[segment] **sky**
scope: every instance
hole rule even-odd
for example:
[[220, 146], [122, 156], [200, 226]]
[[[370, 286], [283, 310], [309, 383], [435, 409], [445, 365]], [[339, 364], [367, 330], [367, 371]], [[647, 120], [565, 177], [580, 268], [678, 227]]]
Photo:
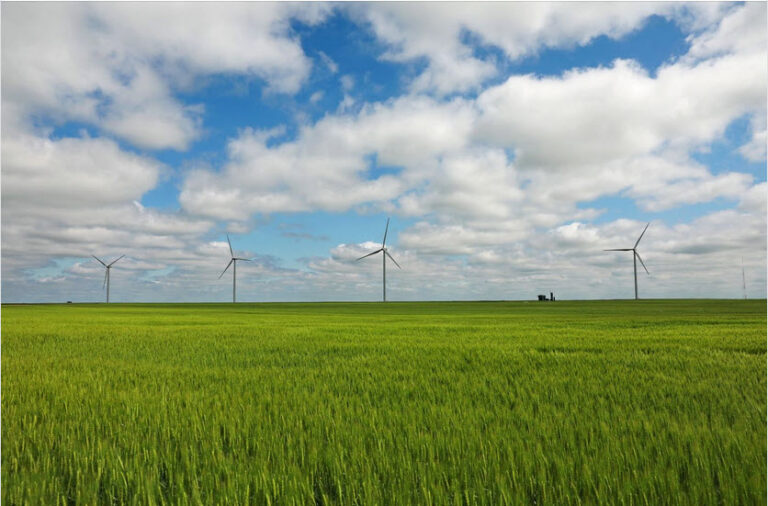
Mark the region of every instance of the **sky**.
[[637, 249], [650, 273], [638, 272], [640, 297], [743, 298], [742, 271], [750, 299], [766, 296], [766, 107], [768, 83], [766, 3], [565, 2], [421, 3], [99, 3], [2, 2], [2, 157], [1, 162], [2, 302], [104, 301], [104, 269], [91, 255], [110, 261], [125, 255], [111, 270], [112, 302], [226, 302], [231, 300], [231, 270], [218, 278], [229, 260], [228, 233], [236, 255], [253, 259], [238, 264], [238, 301], [367, 301], [381, 298], [381, 257], [354, 260], [380, 247], [387, 217], [391, 219], [386, 247], [402, 268], [387, 265], [388, 300], [530, 300], [553, 291], [558, 299], [633, 298], [632, 253], [602, 250], [632, 247], [647, 223], [651, 223]]

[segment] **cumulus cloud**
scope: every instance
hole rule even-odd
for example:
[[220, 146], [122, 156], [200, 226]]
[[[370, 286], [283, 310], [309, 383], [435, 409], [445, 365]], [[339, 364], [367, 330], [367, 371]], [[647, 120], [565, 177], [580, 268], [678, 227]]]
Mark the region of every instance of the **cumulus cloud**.
[[478, 138], [500, 145], [514, 147], [520, 164], [550, 169], [575, 165], [601, 163], [619, 158], [652, 153], [665, 146], [688, 148], [711, 141], [721, 135], [730, 122], [744, 114], [764, 109], [766, 75], [764, 71], [764, 54], [740, 54], [706, 61], [693, 66], [680, 63], [662, 67], [654, 78], [633, 61], [616, 60], [611, 67], [574, 70], [561, 77], [541, 78], [531, 75], [510, 77], [504, 84], [487, 89], [477, 99], [482, 112], [477, 131]]
[[661, 67], [654, 78], [633, 61], [617, 60], [607, 67], [574, 70], [560, 77], [513, 76], [472, 99], [438, 100], [415, 95], [366, 106], [357, 113], [338, 112], [302, 129], [295, 140], [271, 146], [269, 133], [247, 130], [229, 143], [229, 160], [221, 171], [197, 171], [185, 181], [180, 200], [186, 211], [220, 219], [241, 220], [254, 213], [321, 210], [338, 211], [368, 206], [408, 216], [431, 216], [438, 221], [471, 226], [475, 221], [523, 218], [532, 228], [559, 225], [565, 218], [588, 218], [596, 210], [578, 210], [577, 204], [618, 193], [634, 199], [646, 210], [656, 211], [723, 198], [737, 199], [751, 184], [751, 176], [732, 172], [713, 176], [707, 167], [693, 161], [689, 155], [720, 137], [730, 123], [746, 114], [759, 115], [764, 109], [766, 75], [761, 70], [757, 52], [731, 54], [701, 61], [671, 63]]
[[766, 127], [766, 114], [758, 112], [753, 115], [750, 122], [752, 136], [751, 140], [739, 148], [739, 153], [748, 160], [753, 161], [760, 161], [766, 159], [766, 148], [768, 144], [768, 137]]
[[[317, 210], [344, 211], [358, 205], [374, 202], [385, 202], [399, 196], [407, 189], [423, 182], [434, 166], [436, 156], [465, 147], [473, 116], [470, 107], [462, 101], [441, 104], [424, 97], [407, 97], [387, 103], [366, 106], [356, 115], [327, 116], [314, 125], [302, 128], [297, 140], [271, 147], [267, 145], [273, 133], [247, 129], [228, 144], [229, 161], [220, 174], [205, 170], [192, 172], [184, 183], [179, 201], [188, 212], [223, 219], [243, 219], [253, 213]], [[378, 174], [370, 161], [370, 154], [375, 154], [377, 166], [409, 168], [395, 175], [388, 173]]]
[[475, 90], [484, 82], [498, 74], [497, 64], [492, 57], [479, 57], [474, 49], [479, 46], [493, 47], [501, 51], [506, 58], [514, 60], [537, 53], [545, 48], [559, 48], [585, 45], [600, 35], [617, 39], [641, 27], [652, 14], [678, 19], [693, 29], [709, 25], [723, 9], [722, 5], [691, 5], [662, 2], [610, 2], [588, 3], [518, 2], [503, 3], [461, 2], [439, 5], [424, 3], [393, 2], [369, 4], [353, 7], [353, 11], [361, 22], [367, 24], [386, 47], [383, 58], [400, 62], [426, 60], [426, 69], [411, 83], [414, 91], [434, 92], [441, 95]]
[[766, 32], [765, 28], [766, 4], [761, 2], [749, 2], [738, 8], [734, 8], [717, 23], [712, 23], [703, 33], [693, 34], [688, 37], [691, 46], [685, 57], [686, 60], [696, 60], [737, 53], [753, 52], [766, 53]]
[[195, 77], [226, 73], [240, 74], [263, 79], [273, 92], [295, 93], [310, 74], [311, 63], [290, 31], [289, 20], [296, 17], [307, 23], [318, 23], [327, 13], [328, 7], [321, 5], [300, 7], [295, 4], [275, 3], [214, 5], [209, 3], [101, 4], [97, 3], [61, 4], [15, 3], [4, 7], [2, 23], [3, 108], [8, 107], [18, 121], [24, 121], [29, 114], [48, 115], [56, 121], [79, 121], [91, 123], [142, 148], [184, 150], [201, 135], [200, 106], [187, 106], [174, 97], [173, 90], [193, 87]]

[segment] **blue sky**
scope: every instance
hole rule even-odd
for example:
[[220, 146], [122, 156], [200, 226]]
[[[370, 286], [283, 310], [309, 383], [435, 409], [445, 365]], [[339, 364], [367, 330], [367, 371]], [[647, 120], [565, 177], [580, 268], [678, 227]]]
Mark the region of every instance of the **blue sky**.
[[391, 299], [525, 299], [553, 290], [563, 299], [631, 297], [631, 260], [601, 250], [633, 241], [648, 221], [652, 224], [642, 246], [651, 275], [640, 282], [648, 297], [741, 297], [741, 256], [749, 273], [748, 296], [765, 296], [766, 105], [766, 9], [764, 3], [532, 3], [265, 4], [59, 4], [50, 9], [35, 3], [3, 4], [2, 302], [102, 301], [102, 268], [89, 256], [126, 257], [113, 270], [113, 301], [227, 301], [231, 278], [216, 279], [228, 260], [226, 233], [239, 253], [256, 259], [238, 268], [240, 300], [376, 300], [380, 292], [380, 264], [354, 259], [376, 248], [388, 216], [393, 219], [387, 245], [404, 268], [388, 276]]

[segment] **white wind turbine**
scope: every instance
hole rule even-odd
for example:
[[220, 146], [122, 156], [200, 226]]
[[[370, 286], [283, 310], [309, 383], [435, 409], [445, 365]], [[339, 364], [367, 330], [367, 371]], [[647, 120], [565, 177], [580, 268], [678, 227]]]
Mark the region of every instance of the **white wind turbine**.
[[386, 240], [390, 218], [387, 218], [386, 226], [381, 248], [355, 260], [358, 261], [364, 258], [374, 255], [378, 253], [382, 253], [383, 281], [383, 302], [386, 302], [386, 258], [389, 257], [395, 265], [399, 268], [401, 268], [392, 256], [388, 253], [386, 246]]
[[603, 251], [633, 251], [634, 269], [634, 277], [635, 299], [638, 300], [637, 268], [637, 260], [641, 260], [640, 261], [647, 274], [649, 274], [649, 272], [636, 249], [645, 232], [650, 224], [649, 222], [632, 248], [614, 249], [607, 249]]
[[95, 259], [105, 267], [105, 276], [103, 288], [106, 288], [106, 303], [109, 303], [110, 299], [110, 275], [111, 267], [118, 261], [126, 255], [122, 255], [109, 264], [106, 264], [100, 259], [94, 255], [92, 255]]
[[224, 271], [220, 274], [219, 279], [220, 279], [230, 266], [233, 265], [233, 303], [237, 302], [236, 301], [236, 261], [250, 261], [252, 259], [235, 257], [228, 234], [227, 235], [227, 239], [228, 241], [231, 258]]

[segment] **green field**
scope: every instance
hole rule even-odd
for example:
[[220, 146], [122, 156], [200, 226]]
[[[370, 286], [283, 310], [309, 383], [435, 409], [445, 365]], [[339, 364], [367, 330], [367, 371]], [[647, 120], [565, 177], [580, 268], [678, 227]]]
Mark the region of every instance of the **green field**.
[[766, 504], [766, 301], [671, 301], [263, 304], [2, 306], [2, 504], [585, 504]]

